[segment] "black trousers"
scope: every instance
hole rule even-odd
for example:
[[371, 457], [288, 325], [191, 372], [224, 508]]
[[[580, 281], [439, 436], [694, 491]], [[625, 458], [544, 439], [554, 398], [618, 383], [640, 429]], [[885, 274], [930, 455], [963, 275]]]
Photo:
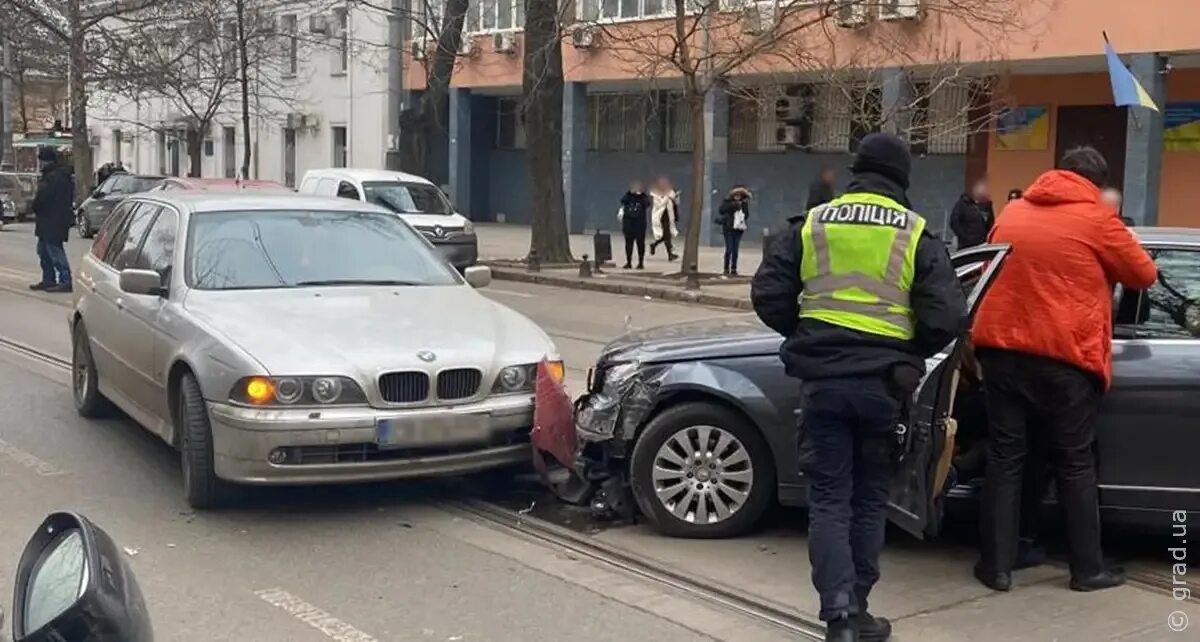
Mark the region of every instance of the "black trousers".
[[644, 265], [645, 246], [645, 229], [638, 230], [627, 230], [624, 232], [626, 265], [632, 265], [632, 261], [635, 245], [637, 250], [638, 266]]
[[669, 213], [665, 213], [661, 215], [660, 223], [662, 231], [662, 238], [654, 241], [650, 246], [652, 251], [659, 245], [665, 245], [667, 251], [669, 255], [673, 254], [673, 249], [671, 227], [672, 222]]
[[820, 620], [828, 621], [867, 611], [869, 595], [880, 576], [879, 559], [883, 547], [887, 520], [889, 493], [894, 473], [892, 450], [900, 405], [890, 392], [886, 381], [880, 377], [827, 379], [805, 382], [802, 387], [805, 404], [802, 419], [803, 441], [800, 465], [809, 480], [809, 555], [812, 568], [812, 581], [820, 596]]
[[1025, 473], [1030, 465], [1040, 470], [1038, 452], [1048, 455], [1058, 486], [1058, 503], [1066, 512], [1072, 574], [1077, 577], [1092, 575], [1104, 570], [1102, 553], [1095, 451], [1095, 429], [1093, 419], [1103, 394], [1098, 377], [1062, 362], [1010, 351], [980, 349], [989, 418], [988, 460], [981, 517], [981, 562], [986, 571], [1011, 572], [1017, 553], [1019, 531], [1025, 531], [1018, 524], [1029, 519], [1030, 495], [1040, 494], [1043, 488], [1028, 488], [1039, 476]]

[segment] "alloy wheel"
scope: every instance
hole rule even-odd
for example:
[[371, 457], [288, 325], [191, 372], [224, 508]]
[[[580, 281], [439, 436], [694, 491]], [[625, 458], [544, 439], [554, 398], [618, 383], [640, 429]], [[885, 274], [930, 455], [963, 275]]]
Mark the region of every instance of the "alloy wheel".
[[679, 431], [666, 440], [655, 455], [652, 473], [655, 494], [659, 502], [678, 519], [694, 524], [714, 524], [726, 520], [744, 506], [750, 496], [754, 478], [753, 463], [746, 447], [730, 432], [716, 426], [694, 426]]
[[74, 348], [73, 379], [73, 392], [75, 396], [77, 404], [82, 405], [86, 402], [87, 391], [90, 384], [89, 365], [89, 361], [85, 343], [85, 339], [77, 338]]

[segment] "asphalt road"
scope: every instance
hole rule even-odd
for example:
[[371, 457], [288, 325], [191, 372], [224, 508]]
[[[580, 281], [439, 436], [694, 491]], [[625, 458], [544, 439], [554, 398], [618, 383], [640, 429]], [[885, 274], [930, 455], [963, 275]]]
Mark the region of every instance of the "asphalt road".
[[[455, 509], [455, 501], [476, 491], [469, 483], [406, 483], [253, 491], [244, 508], [194, 514], [182, 500], [177, 454], [126, 419], [87, 422], [74, 414], [67, 372], [0, 348], [0, 596], [11, 596], [11, 580], [23, 544], [47, 512], [66, 508], [88, 514], [124, 546], [148, 600], [159, 640], [517, 641], [700, 640], [775, 641], [779, 633], [715, 605], [533, 539], [497, 529]], [[1068, 592], [1061, 564], [1023, 572], [1013, 593], [994, 595], [969, 577], [974, 551], [969, 540], [925, 544], [891, 536], [883, 561], [884, 579], [871, 597], [874, 609], [895, 619], [900, 640], [1195, 640], [1166, 630], [1168, 616], [1182, 611], [1200, 626], [1200, 605], [1132, 586], [1089, 596]], [[590, 536], [607, 546], [633, 551], [716, 586], [732, 587], [786, 610], [814, 614], [802, 511], [779, 511], [761, 534], [725, 542], [668, 540], [641, 525], [595, 529]], [[568, 366], [568, 385], [576, 392], [603, 344], [627, 329], [727, 315], [729, 311], [497, 281], [483, 292], [532, 318], [555, 339]], [[28, 292], [38, 272], [30, 225], [10, 225], [0, 233], [0, 335], [65, 358], [70, 354], [66, 325], [70, 296]], [[1163, 546], [1151, 538], [1144, 559], [1163, 569]], [[89, 243], [72, 238], [68, 254], [77, 261]]]

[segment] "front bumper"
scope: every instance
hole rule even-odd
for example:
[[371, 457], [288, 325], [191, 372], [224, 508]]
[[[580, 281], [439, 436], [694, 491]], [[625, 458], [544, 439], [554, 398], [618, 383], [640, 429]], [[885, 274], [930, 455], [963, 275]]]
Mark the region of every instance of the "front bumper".
[[[272, 409], [252, 408], [209, 402], [213, 439], [215, 472], [219, 478], [239, 483], [271, 485], [357, 482], [470, 473], [529, 461], [529, 434], [533, 421], [533, 402], [529, 396], [490, 398], [478, 403], [452, 407], [393, 410], [362, 407], [321, 409]], [[489, 431], [485, 441], [405, 447], [403, 442], [382, 450], [376, 443], [376, 422], [380, 419], [416, 418], [443, 413], [459, 413], [488, 416]], [[273, 463], [267, 458], [278, 448], [289, 453], [286, 463]]]
[[441, 241], [433, 240], [435, 247], [449, 263], [458, 269], [462, 269], [476, 264], [478, 260], [478, 246], [477, 237], [472, 235], [468, 237], [459, 237], [452, 240]]

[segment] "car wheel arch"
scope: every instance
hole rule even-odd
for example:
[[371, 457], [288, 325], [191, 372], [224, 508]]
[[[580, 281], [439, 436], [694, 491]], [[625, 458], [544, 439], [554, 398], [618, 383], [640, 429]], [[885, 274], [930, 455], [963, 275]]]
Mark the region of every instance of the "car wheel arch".
[[[627, 441], [626, 453], [632, 452], [632, 445], [635, 444], [650, 423], [661, 414], [672, 408], [687, 404], [708, 404], [722, 407], [737, 415], [753, 428], [770, 448], [771, 438], [739, 400], [721, 391], [696, 385], [678, 387], [662, 393], [651, 410], [639, 425], [633, 438]], [[779, 467], [773, 456], [769, 462], [777, 481]]]

